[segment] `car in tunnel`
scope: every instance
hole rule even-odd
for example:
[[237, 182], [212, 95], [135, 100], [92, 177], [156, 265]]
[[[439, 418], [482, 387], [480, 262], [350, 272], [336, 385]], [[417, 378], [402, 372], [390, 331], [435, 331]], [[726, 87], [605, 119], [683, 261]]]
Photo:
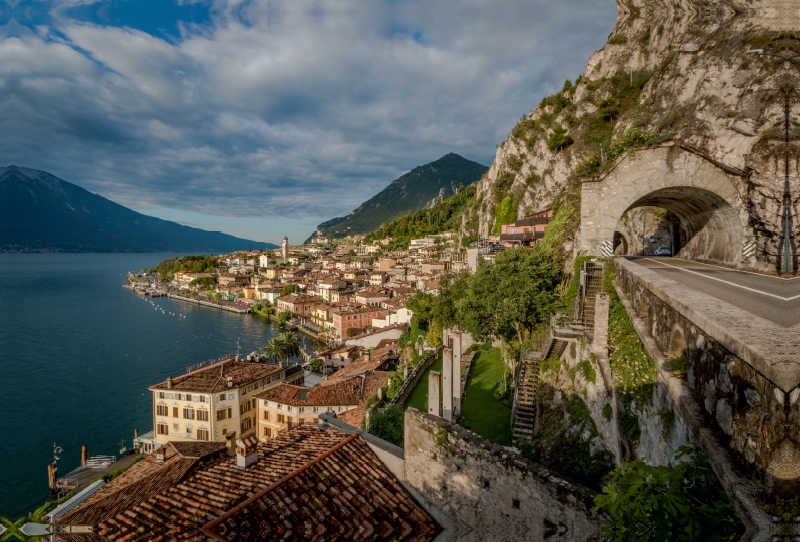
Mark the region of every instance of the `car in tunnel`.
[[653, 253], [654, 256], [672, 256], [672, 251], [671, 247], [666, 246], [662, 246], [655, 249]]

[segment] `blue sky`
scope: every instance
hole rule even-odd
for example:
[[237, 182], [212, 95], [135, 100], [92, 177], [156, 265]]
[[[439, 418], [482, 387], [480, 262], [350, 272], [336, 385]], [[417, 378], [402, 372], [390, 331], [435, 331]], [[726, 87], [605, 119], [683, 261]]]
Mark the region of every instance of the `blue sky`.
[[589, 56], [604, 44], [617, 16], [614, 0], [263, 0], [0, 0], [0, 122], [0, 166], [12, 164], [44, 170], [143, 213], [261, 241], [278, 242], [286, 233], [292, 242], [304, 240], [319, 222], [346, 214], [406, 171], [453, 152], [488, 165], [517, 120], [546, 96], [583, 72]]

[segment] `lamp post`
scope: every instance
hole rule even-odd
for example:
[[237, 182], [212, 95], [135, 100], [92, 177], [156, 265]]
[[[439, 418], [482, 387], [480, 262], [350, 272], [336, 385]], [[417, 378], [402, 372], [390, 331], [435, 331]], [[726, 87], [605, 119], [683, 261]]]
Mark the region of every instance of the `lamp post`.
[[[784, 189], [782, 205], [783, 209], [782, 216], [783, 228], [783, 249], [781, 270], [785, 273], [793, 273], [791, 238], [791, 197], [789, 173], [789, 161], [790, 157], [789, 148], [790, 139], [797, 136], [792, 126], [790, 115], [792, 105], [800, 100], [796, 87], [787, 79], [776, 89], [770, 89], [778, 91], [783, 99], [784, 113], [784, 122], [781, 131], [772, 130], [772, 135], [784, 139]], [[786, 63], [800, 56], [800, 54], [783, 55], [779, 53], [766, 52], [762, 49], [748, 50], [747, 54], [756, 54], [760, 56], [773, 57], [781, 59]], [[767, 102], [773, 101], [768, 98]]]

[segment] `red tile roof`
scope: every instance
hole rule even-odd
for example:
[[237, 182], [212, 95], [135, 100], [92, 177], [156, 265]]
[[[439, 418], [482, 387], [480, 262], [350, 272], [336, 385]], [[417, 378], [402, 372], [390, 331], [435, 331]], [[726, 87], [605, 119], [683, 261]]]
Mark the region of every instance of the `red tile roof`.
[[[374, 386], [373, 381], [378, 381], [382, 383], [383, 375], [370, 373], [363, 378], [359, 377], [354, 377], [338, 380], [325, 385], [319, 385], [312, 387], [297, 386], [288, 384], [280, 384], [271, 387], [256, 395], [259, 399], [297, 406], [311, 406], [358, 405], [368, 397], [367, 392]], [[338, 372], [354, 373], [349, 366]]]
[[[64, 517], [79, 518], [91, 500], [94, 514], [88, 524], [97, 526], [95, 534], [56, 535], [63, 542], [144, 542], [188, 541], [196, 542], [293, 541], [299, 540], [338, 541], [362, 540], [368, 541], [428, 542], [435, 538], [441, 529], [424, 509], [419, 506], [357, 434], [349, 435], [305, 424], [258, 446], [258, 462], [243, 471], [237, 471], [235, 458], [214, 459], [209, 462], [195, 461], [192, 469], [179, 478], [163, 482], [156, 493], [149, 485], [140, 486], [141, 478], [128, 479], [134, 471], [133, 467]], [[104, 491], [114, 483], [126, 486], [132, 506], [122, 509], [118, 506], [105, 507]]]
[[214, 393], [228, 388], [227, 378], [232, 377], [232, 387], [237, 388], [280, 372], [282, 368], [276, 365], [232, 360], [211, 365], [172, 379], [171, 389], [167, 387], [167, 381], [154, 385], [150, 389], [178, 391], [189, 391], [205, 393]]

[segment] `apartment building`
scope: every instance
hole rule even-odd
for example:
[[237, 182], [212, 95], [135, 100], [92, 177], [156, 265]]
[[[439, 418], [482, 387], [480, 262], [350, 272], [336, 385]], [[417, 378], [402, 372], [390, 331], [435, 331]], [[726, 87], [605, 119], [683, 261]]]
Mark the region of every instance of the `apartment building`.
[[165, 381], [150, 387], [152, 394], [154, 438], [157, 446], [170, 441], [207, 441], [226, 442], [226, 434], [233, 432], [240, 435], [252, 431], [256, 424], [256, 406], [255, 393], [286, 378], [287, 369], [280, 365], [230, 360], [226, 360], [187, 373], [175, 378], [170, 377]]

